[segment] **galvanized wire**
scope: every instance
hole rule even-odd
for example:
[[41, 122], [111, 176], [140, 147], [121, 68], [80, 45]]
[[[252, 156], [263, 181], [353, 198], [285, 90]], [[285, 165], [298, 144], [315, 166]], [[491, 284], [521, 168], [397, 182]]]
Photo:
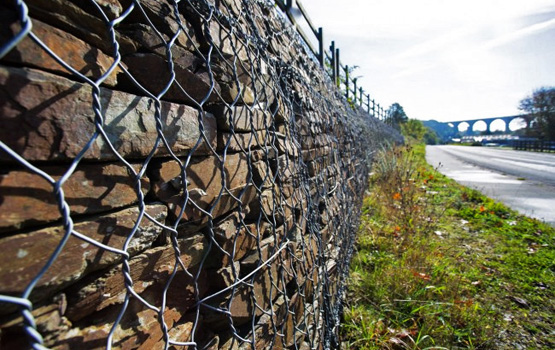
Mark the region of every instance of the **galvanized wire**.
[[[102, 1], [90, 0], [91, 14], [105, 23], [104, 51], [110, 55], [112, 62], [100, 75], [84, 74], [56, 54], [32, 29], [33, 19], [24, 0], [5, 5], [17, 13], [20, 31], [0, 46], [0, 60], [28, 38], [70, 74], [69, 78], [90, 88], [94, 130], [83, 143], [75, 157], [55, 163], [65, 171], [59, 179], [41, 169], [46, 163], [27, 159], [4, 140], [0, 140], [0, 148], [9, 159], [3, 166], [23, 169], [46, 180], [56, 201], [63, 233], [41, 268], [19, 295], [0, 295], [0, 307], [18, 309], [0, 319], [23, 317], [20, 326], [33, 350], [59, 346], [60, 334], [54, 335], [39, 327], [33, 310], [52, 296], [41, 297], [36, 286], [64, 251], [69, 238], [75, 238], [118, 256], [126, 291], [104, 342], [106, 349], [122, 347], [117, 331], [126, 317], [133, 317], [130, 305], [134, 303], [156, 314], [165, 349], [175, 346], [206, 349], [218, 340], [223, 348], [224, 334], [231, 340], [226, 346], [255, 349], [259, 347], [298, 349], [338, 348], [342, 297], [358, 224], [360, 201], [365, 188], [373, 150], [395, 132], [364, 112], [351, 109], [294, 30], [268, 1], [212, 1], [206, 0], [160, 1], [168, 12], [163, 20], [174, 26], [161, 27], [160, 18], [154, 18], [148, 1], [130, 0], [115, 19], [107, 12]], [[101, 141], [106, 145], [114, 162], [126, 168], [136, 196], [133, 206], [138, 211], [123, 246], [112, 246], [76, 230], [74, 213], [64, 194], [64, 186], [81, 164], [95, 163], [88, 156], [96, 143]], [[123, 89], [148, 99], [154, 108], [150, 118], [154, 121], [157, 137], [138, 168], [130, 163], [134, 158], [122, 153], [106, 131], [107, 106], [101, 102], [111, 89]], [[132, 246], [146, 223], [151, 223], [162, 230], [167, 238], [163, 243], [175, 257], [160, 298], [154, 302], [144, 297], [132, 274]], [[156, 90], [138, 79], [124, 63], [120, 28], [132, 27], [131, 16], [146, 24], [162, 45], [163, 57], [169, 76]], [[144, 188], [144, 181], [151, 182], [150, 172], [161, 160], [178, 164], [180, 174], [172, 184], [181, 191], [174, 217], [161, 222], [146, 211], [147, 205], [157, 201]], [[174, 148], [168, 137], [167, 115], [162, 104], [176, 99], [168, 93], [175, 88], [196, 112], [199, 136], [187, 152]], [[193, 290], [194, 301], [188, 311], [193, 323], [189, 337], [183, 340], [172, 337], [172, 322], [166, 314], [170, 289], [182, 275], [190, 280], [180, 288]], [[193, 45], [189, 48], [208, 77], [208, 87], [202, 96], [198, 97], [177, 74], [174, 50], [183, 36]], [[213, 157], [220, 177], [219, 190], [207, 207], [195, 198], [203, 189], [190, 189], [189, 182], [193, 163], [208, 156]], [[182, 230], [190, 224], [189, 210], [195, 212], [206, 241], [201, 259], [196, 266], [189, 266], [182, 258], [180, 239], [189, 234]], [[222, 255], [231, 274], [228, 286], [218, 289], [203, 290], [213, 255]], [[229, 130], [221, 137], [223, 147], [214, 147], [209, 137], [210, 127], [208, 114], [215, 105], [222, 107], [228, 117]], [[235, 266], [244, 259], [237, 256], [236, 245], [243, 230], [256, 242], [252, 251], [258, 258], [246, 274]], [[241, 188], [229, 188], [228, 158], [238, 154], [246, 159], [247, 176]], [[216, 237], [223, 216], [233, 214], [237, 221], [230, 252]], [[238, 322], [233, 307], [246, 292], [251, 314], [247, 322]], [[238, 131], [232, 112], [238, 108], [246, 110], [249, 130]], [[131, 83], [110, 88], [104, 83], [117, 69]], [[226, 83], [236, 89], [235, 97], [226, 96], [220, 87], [226, 69], [231, 75]], [[266, 113], [262, 133], [257, 129], [256, 113]], [[204, 320], [211, 315], [225, 325], [214, 328]], [[268, 281], [266, 295], [256, 293], [261, 281]], [[219, 207], [230, 201], [232, 210], [222, 214]], [[2, 237], [29, 232], [15, 229]], [[214, 28], [219, 28], [225, 39], [215, 37]], [[259, 213], [252, 214], [249, 206], [260, 207]], [[1, 60], [0, 65], [10, 65], [9, 61]], [[210, 338], [207, 330], [218, 336]], [[248, 231], [254, 224], [255, 232]]]

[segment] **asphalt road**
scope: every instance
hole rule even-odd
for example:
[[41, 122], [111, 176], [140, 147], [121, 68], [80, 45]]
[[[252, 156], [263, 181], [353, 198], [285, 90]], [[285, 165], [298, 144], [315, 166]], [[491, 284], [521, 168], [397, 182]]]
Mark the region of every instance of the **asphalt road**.
[[437, 168], [440, 172], [464, 185], [478, 190], [490, 197], [502, 202], [525, 215], [537, 218], [555, 226], [555, 154], [518, 151], [483, 147], [441, 146], [427, 146], [426, 151], [426, 158], [429, 164]]

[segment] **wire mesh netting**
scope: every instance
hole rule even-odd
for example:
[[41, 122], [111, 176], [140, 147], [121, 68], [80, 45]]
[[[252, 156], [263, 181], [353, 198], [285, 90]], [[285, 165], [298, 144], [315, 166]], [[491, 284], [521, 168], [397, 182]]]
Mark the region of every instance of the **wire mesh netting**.
[[371, 155], [383, 142], [399, 137], [391, 129], [361, 111], [351, 109], [294, 31], [271, 2], [248, 0], [70, 0], [19, 0], [0, 3], [0, 164], [0, 348], [113, 349], [258, 349], [267, 348], [314, 349], [339, 347], [338, 337], [343, 289], [358, 224], [360, 201], [366, 187]]

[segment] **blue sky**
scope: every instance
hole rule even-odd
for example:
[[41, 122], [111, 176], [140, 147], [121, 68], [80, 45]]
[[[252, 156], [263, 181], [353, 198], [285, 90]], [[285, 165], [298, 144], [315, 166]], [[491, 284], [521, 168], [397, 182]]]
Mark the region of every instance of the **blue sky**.
[[463, 1], [419, 0], [347, 0], [339, 2], [335, 0], [301, 0], [314, 24], [323, 27], [327, 47], [332, 39], [340, 49], [343, 64], [360, 66], [355, 72], [363, 86], [385, 108], [395, 102], [401, 103], [409, 117], [423, 120], [432, 119], [443, 121], [514, 115], [519, 114], [518, 101], [540, 86], [555, 86], [555, 0], [467, 0]]

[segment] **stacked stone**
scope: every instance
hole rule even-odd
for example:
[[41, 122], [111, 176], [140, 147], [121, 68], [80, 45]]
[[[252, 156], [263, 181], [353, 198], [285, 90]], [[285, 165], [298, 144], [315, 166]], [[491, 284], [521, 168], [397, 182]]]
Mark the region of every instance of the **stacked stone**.
[[[0, 141], [18, 156], [0, 150], [0, 348], [24, 348], [30, 343], [56, 349], [144, 349], [187, 348], [224, 349], [291, 349], [326, 348], [334, 345], [343, 281], [347, 270], [369, 167], [369, 155], [378, 145], [396, 136], [387, 128], [359, 111], [353, 111], [333, 88], [328, 78], [271, 4], [263, 1], [213, 0], [174, 3], [168, 0], [26, 0], [34, 37], [28, 35], [0, 60]], [[20, 7], [0, 4], [0, 43], [10, 42], [24, 26]], [[30, 300], [29, 307], [6, 301], [3, 295]], [[45, 47], [66, 63], [61, 64]]]

